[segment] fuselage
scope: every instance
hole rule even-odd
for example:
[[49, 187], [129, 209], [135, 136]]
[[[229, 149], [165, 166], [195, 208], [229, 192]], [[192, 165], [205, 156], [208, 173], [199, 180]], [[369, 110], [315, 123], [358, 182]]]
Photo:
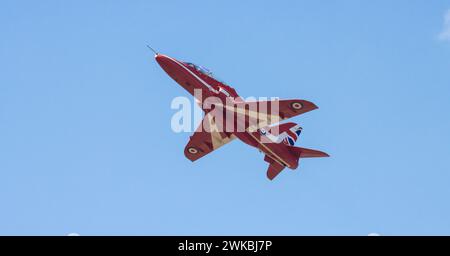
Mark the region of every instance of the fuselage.
[[[181, 86], [199, 101], [199, 105], [205, 110], [202, 106], [206, 98], [213, 97], [219, 98], [223, 102], [229, 102], [240, 103], [244, 102], [233, 88], [215, 78], [209, 70], [194, 64], [180, 61], [168, 56], [161, 54], [156, 54], [155, 59], [166, 73]], [[264, 134], [259, 131], [253, 132], [247, 130], [243, 131], [234, 131], [226, 132], [229, 136], [234, 135], [243, 142], [258, 149], [280, 164], [289, 168], [294, 169], [298, 168], [298, 157], [295, 157], [289, 149], [289, 147], [281, 143], [271, 143], [263, 142], [262, 137]]]

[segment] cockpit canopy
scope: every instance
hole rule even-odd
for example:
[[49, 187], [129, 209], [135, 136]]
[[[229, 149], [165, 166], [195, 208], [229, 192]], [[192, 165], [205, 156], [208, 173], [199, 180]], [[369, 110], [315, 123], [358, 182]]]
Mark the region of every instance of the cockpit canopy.
[[210, 70], [202, 66], [197, 65], [192, 63], [186, 62], [187, 65], [192, 67], [206, 75], [210, 75], [213, 73]]
[[208, 69], [202, 66], [194, 64], [195, 63], [185, 62], [185, 64], [189, 66], [206, 75], [222, 83], [226, 83], [220, 79], [213, 75], [213, 73]]

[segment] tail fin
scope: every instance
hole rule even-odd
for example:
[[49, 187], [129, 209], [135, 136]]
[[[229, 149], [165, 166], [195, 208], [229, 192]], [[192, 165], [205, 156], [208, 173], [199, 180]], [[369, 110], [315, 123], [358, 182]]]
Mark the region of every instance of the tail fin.
[[275, 136], [278, 136], [279, 141], [277, 143], [283, 142], [284, 144], [292, 146], [294, 145], [300, 135], [302, 128], [297, 124], [290, 122], [271, 127], [269, 131], [269, 133]]
[[298, 147], [292, 147], [291, 150], [298, 158], [305, 158], [324, 157], [328, 157], [330, 156], [326, 153], [321, 151], [310, 149]]

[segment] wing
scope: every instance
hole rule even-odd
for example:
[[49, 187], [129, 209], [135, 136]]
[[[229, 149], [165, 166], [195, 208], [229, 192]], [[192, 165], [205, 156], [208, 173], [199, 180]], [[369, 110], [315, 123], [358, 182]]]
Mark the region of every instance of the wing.
[[215, 117], [211, 114], [206, 114], [204, 118], [197, 128], [193, 135], [191, 136], [189, 141], [185, 148], [184, 153], [189, 160], [194, 161], [208, 154], [231, 141], [236, 137], [220, 131], [215, 122]]
[[241, 115], [245, 115], [249, 120], [246, 124], [246, 130], [253, 132], [260, 128], [261, 128], [277, 123], [295, 116], [300, 115], [318, 108], [314, 103], [305, 100], [295, 99], [289, 100], [283, 100], [261, 101], [247, 102], [239, 103], [237, 107], [234, 111]]

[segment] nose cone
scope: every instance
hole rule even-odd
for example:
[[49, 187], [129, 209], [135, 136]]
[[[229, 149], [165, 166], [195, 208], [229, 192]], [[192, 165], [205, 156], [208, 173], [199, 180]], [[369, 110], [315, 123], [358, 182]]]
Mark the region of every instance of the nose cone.
[[171, 62], [169, 58], [166, 56], [162, 54], [156, 54], [155, 56], [155, 60], [157, 61], [160, 66], [164, 68], [164, 67], [169, 66], [167, 65]]
[[160, 65], [160, 62], [163, 58], [161, 54], [155, 54], [155, 59]]
[[156, 54], [155, 57], [155, 59], [163, 70], [171, 77], [176, 81], [178, 80], [180, 69], [180, 63], [179, 65], [175, 59], [174, 61], [174, 59], [162, 54]]

